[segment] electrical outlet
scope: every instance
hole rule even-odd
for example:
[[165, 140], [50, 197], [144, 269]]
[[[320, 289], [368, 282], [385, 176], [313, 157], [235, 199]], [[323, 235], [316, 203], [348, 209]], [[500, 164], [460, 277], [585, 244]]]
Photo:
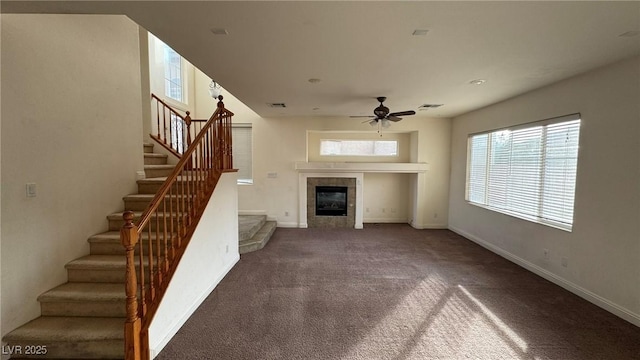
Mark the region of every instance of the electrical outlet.
[[287, 211], [285, 211], [285, 216], [288, 217], [289, 216], [289, 212]]
[[385, 213], [386, 212], [386, 208], [382, 208], [382, 213]]
[[562, 257], [561, 260], [561, 265], [566, 268], [567, 266], [568, 268], [568, 259], [566, 257]]
[[36, 197], [37, 192], [36, 185], [35, 183], [27, 183], [26, 186], [26, 196], [29, 197]]
[[549, 256], [549, 250], [545, 248], [546, 249], [543, 249], [544, 256], [547, 260]]
[[435, 211], [433, 217], [436, 218], [438, 217], [438, 213], [436, 212]]
[[366, 211], [368, 214], [370, 211], [370, 210], [367, 206]]

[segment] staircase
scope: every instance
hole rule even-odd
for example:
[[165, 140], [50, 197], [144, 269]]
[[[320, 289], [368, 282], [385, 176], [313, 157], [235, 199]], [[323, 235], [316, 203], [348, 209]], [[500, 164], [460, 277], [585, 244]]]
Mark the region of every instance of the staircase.
[[[7, 345], [3, 350], [19, 345], [23, 351], [13, 355], [11, 359], [20, 358], [108, 359], [122, 359], [124, 355], [124, 325], [126, 313], [125, 280], [125, 252], [120, 240], [120, 230], [123, 224], [123, 212], [107, 215], [109, 231], [91, 236], [88, 240], [90, 247], [90, 254], [67, 263], [68, 282], [46, 292], [38, 297], [41, 307], [41, 316], [11, 332], [2, 339]], [[153, 153], [153, 144], [144, 144], [144, 158], [146, 178], [138, 181], [138, 193], [123, 197], [125, 210], [134, 211], [137, 220], [173, 169], [173, 165], [167, 165], [167, 155]], [[266, 222], [266, 217], [241, 217], [243, 244], [245, 252], [257, 250], [263, 248], [275, 227], [275, 222]], [[26, 355], [24, 349], [28, 346], [39, 346], [46, 351], [46, 355]], [[148, 242], [149, 235], [143, 232], [141, 241]]]

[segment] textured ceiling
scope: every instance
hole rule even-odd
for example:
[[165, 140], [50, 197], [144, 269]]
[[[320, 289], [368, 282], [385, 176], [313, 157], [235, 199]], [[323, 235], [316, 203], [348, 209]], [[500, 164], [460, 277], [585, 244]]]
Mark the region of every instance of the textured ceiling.
[[[116, 13], [125, 14], [163, 40], [262, 116], [334, 116], [369, 115], [377, 104], [375, 96], [388, 96], [386, 104], [392, 111], [417, 110], [419, 115], [451, 117], [486, 106], [595, 68], [640, 54], [640, 36], [619, 36], [627, 31], [640, 31], [640, 2], [363, 2], [339, 2], [317, 1], [285, 2], [202, 1], [192, 2], [157, 1], [75, 2], [18, 2], [2, 1], [2, 12]], [[417, 108], [424, 103], [445, 104], [440, 108], [421, 111]], [[215, 28], [225, 28], [229, 35], [215, 35], [210, 31]], [[411, 36], [415, 29], [429, 30], [425, 36]], [[286, 103], [285, 109], [270, 108], [267, 103]], [[486, 79], [483, 85], [468, 84], [475, 79]], [[319, 83], [308, 83], [309, 78], [321, 79]]]

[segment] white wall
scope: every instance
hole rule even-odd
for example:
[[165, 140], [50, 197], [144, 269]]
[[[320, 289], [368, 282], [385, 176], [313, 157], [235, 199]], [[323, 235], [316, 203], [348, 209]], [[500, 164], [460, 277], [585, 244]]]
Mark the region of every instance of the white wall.
[[198, 226], [180, 262], [149, 328], [149, 342], [152, 358], [156, 356], [223, 278], [239, 260], [237, 208], [237, 172], [230, 172], [222, 175], [202, 216]]
[[[475, 241], [595, 303], [640, 326], [640, 141], [640, 58], [633, 58], [544, 88], [454, 119], [452, 134], [452, 162], [449, 224], [451, 229]], [[582, 118], [573, 232], [568, 232], [529, 222], [470, 205], [464, 199], [466, 170], [467, 138], [470, 133], [559, 116], [572, 113], [581, 113]], [[567, 257], [568, 267], [563, 267], [560, 260]], [[545, 259], [543, 249], [549, 249], [549, 258]]]
[[[89, 253], [87, 239], [90, 235], [107, 230], [106, 215], [123, 209], [122, 197], [136, 190], [136, 170], [142, 170], [140, 68], [138, 26], [124, 16], [24, 15], [3, 15], [2, 20], [2, 106], [1, 162], [3, 178], [1, 191], [2, 223], [1, 233], [2, 335], [40, 315], [38, 295], [67, 280], [65, 263]], [[25, 183], [37, 183], [37, 197], [26, 198]]]

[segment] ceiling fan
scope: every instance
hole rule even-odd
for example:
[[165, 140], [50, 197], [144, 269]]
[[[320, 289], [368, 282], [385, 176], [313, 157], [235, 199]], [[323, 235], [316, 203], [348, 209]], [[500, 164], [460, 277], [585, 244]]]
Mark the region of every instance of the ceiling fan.
[[388, 107], [384, 106], [383, 102], [386, 100], [386, 97], [377, 97], [377, 101], [381, 104], [373, 110], [374, 116], [350, 116], [355, 118], [358, 117], [363, 117], [374, 118], [371, 120], [365, 120], [372, 126], [381, 126], [387, 129], [390, 125], [390, 122], [397, 122], [403, 119], [399, 116], [415, 115], [415, 111], [411, 110], [390, 113]]

